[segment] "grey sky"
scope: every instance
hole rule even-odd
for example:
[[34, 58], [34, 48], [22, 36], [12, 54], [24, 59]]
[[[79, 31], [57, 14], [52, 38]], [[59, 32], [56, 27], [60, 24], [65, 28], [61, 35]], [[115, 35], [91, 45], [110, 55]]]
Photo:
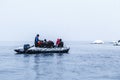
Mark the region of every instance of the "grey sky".
[[105, 40], [115, 40], [120, 39], [120, 0], [0, 0], [0, 41], [21, 41], [33, 40], [33, 39], [37, 33], [39, 33], [41, 39], [48, 38], [46, 39], [51, 39], [55, 40], [56, 38], [60, 37], [67, 41], [72, 40], [94, 40], [98, 39]]

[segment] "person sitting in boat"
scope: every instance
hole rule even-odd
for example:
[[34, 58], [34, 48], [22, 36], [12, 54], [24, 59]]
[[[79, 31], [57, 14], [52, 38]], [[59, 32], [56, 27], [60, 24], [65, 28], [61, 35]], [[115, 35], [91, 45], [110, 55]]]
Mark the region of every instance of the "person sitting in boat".
[[118, 40], [118, 44], [120, 41], [120, 40]]
[[62, 39], [60, 39], [58, 45], [58, 47], [63, 47], [64, 45], [64, 41], [63, 43]]
[[39, 40], [40, 42], [39, 38], [39, 34], [37, 34], [35, 38], [35, 47], [39, 47], [39, 42], [40, 44]]
[[62, 40], [63, 39], [57, 39], [56, 44], [57, 47], [63, 47], [64, 45], [64, 44]]
[[39, 40], [38, 43], [38, 47], [44, 47], [44, 44], [42, 40]]
[[56, 42], [56, 43], [57, 48], [60, 42], [60, 39], [58, 38]]
[[47, 42], [47, 47], [49, 48], [53, 48], [54, 46], [54, 42], [50, 40]]
[[47, 40], [45, 38], [43, 42], [43, 47], [46, 48], [47, 46]]

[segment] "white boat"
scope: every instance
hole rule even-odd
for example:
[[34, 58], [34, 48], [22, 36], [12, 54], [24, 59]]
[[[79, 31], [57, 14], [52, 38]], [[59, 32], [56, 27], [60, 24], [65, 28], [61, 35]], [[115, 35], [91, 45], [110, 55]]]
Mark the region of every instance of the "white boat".
[[93, 44], [103, 44], [105, 43], [101, 40], [96, 40], [91, 43]]

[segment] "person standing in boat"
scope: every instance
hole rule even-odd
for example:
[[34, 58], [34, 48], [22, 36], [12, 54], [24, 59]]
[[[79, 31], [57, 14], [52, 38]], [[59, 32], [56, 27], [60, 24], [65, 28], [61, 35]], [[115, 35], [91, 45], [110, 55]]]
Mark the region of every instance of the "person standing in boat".
[[40, 42], [39, 38], [39, 34], [37, 34], [35, 38], [35, 47], [39, 47], [39, 40]]

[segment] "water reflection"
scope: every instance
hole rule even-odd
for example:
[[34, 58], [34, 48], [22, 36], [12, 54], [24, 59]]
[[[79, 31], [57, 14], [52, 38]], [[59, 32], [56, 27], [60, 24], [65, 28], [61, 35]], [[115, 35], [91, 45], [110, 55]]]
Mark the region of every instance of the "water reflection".
[[37, 53], [34, 57], [34, 61], [35, 65], [34, 66], [34, 70], [36, 75], [35, 80], [41, 79], [40, 78], [40, 74], [41, 76], [39, 69], [40, 71], [40, 63], [39, 65], [40, 59], [40, 55], [38, 54]]
[[60, 57], [63, 58], [60, 56], [63, 56], [63, 54], [55, 54], [48, 53], [44, 54], [36, 54], [34, 57], [34, 64], [33, 68], [36, 75], [35, 78], [35, 80], [40, 80], [42, 78], [46, 80], [50, 79], [49, 78], [53, 79], [51, 78], [56, 78], [56, 80], [60, 80], [61, 79], [63, 74], [59, 71], [59, 70], [63, 68], [62, 65], [62, 61], [61, 63]]
[[54, 56], [54, 54], [48, 53], [39, 54], [42, 56], [45, 57], [51, 56]]
[[28, 74], [32, 75], [31, 77], [35, 79], [33, 80], [40, 80], [42, 78], [43, 80], [47, 80], [49, 79], [54, 80], [52, 79], [58, 80], [62, 80], [60, 79], [65, 78], [64, 75], [64, 73], [63, 73], [65, 69], [64, 70], [65, 66], [64, 61], [66, 58], [65, 59], [66, 54], [60, 53], [61, 54], [56, 53], [50, 54], [52, 53], [46, 53], [42, 54], [16, 54], [17, 56], [22, 58], [24, 58], [20, 60], [22, 60], [24, 64], [23, 64], [25, 68], [27, 68], [25, 76], [28, 77]]
[[[39, 79], [46, 76], [45, 72], [46, 73], [47, 73], [46, 70], [47, 68], [45, 67], [49, 67], [50, 61], [47, 59], [51, 57], [54, 58], [54, 54], [51, 54], [47, 53], [45, 54], [36, 54], [34, 57], [34, 64], [33, 68], [36, 75], [35, 78], [35, 80], [41, 80]], [[47, 65], [46, 66], [46, 64], [47, 64]]]

